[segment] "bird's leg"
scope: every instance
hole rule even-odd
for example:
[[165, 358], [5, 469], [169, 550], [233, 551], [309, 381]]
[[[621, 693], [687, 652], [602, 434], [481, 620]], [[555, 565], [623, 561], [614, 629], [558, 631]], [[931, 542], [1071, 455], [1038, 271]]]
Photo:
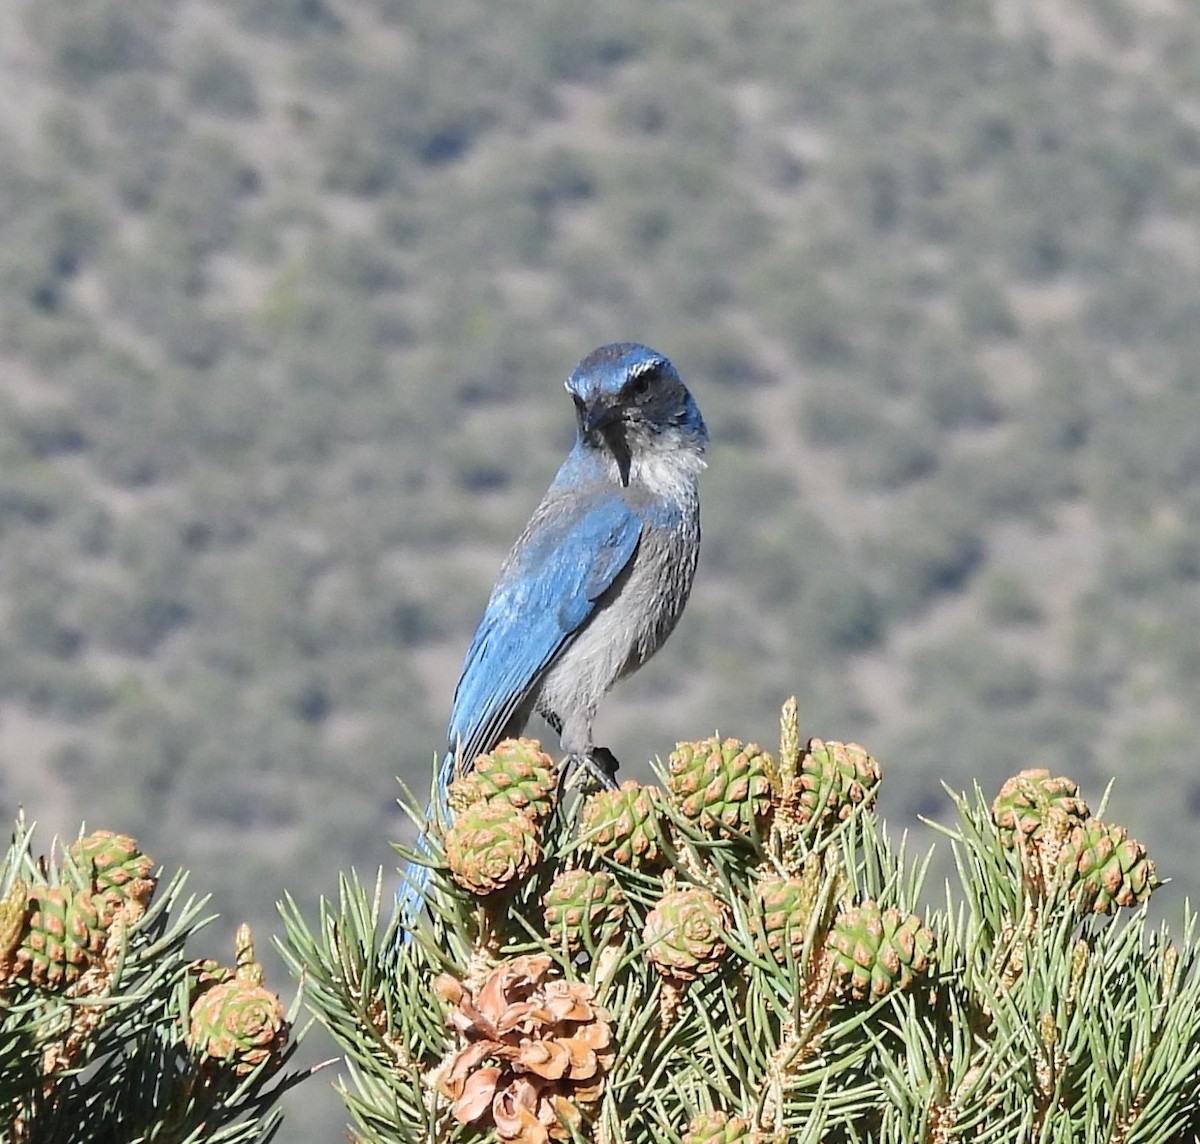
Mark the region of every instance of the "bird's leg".
[[542, 712], [543, 716], [555, 732], [559, 734], [565, 754], [564, 769], [582, 770], [602, 789], [615, 789], [617, 785], [615, 777], [620, 763], [608, 748], [591, 746], [590, 742], [591, 714], [582, 728], [568, 726], [564, 735], [565, 721], [554, 712]]
[[591, 755], [586, 758], [585, 765], [594, 778], [606, 789], [614, 789], [618, 786], [616, 776], [620, 763], [608, 747], [593, 747]]
[[565, 759], [565, 765], [575, 771], [581, 770], [601, 789], [615, 789], [618, 785], [615, 778], [620, 763], [607, 747], [593, 747], [590, 752], [569, 753]]

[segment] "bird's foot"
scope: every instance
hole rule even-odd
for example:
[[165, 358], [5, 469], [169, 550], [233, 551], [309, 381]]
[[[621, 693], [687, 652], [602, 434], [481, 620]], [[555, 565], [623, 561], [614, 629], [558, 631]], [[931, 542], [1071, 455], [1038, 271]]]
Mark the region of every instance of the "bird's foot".
[[607, 747], [593, 747], [590, 753], [575, 753], [567, 756], [567, 764], [574, 770], [582, 772], [601, 789], [615, 789], [617, 785], [616, 778], [619, 762]]

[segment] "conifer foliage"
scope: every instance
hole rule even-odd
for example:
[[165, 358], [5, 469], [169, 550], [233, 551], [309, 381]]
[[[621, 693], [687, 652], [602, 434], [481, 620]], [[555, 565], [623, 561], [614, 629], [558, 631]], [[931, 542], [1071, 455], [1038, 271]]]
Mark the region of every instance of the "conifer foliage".
[[953, 798], [958, 822], [942, 830], [958, 874], [935, 909], [923, 884], [930, 856], [914, 858], [890, 840], [873, 807], [883, 768], [860, 745], [801, 738], [794, 700], [784, 706], [779, 757], [754, 744], [716, 738], [681, 745], [659, 769], [661, 783], [593, 793], [571, 780], [547, 784], [541, 749], [531, 741], [504, 743], [451, 815], [428, 824], [424, 860], [435, 866], [427, 913], [413, 934], [399, 934], [379, 878], [372, 892], [351, 874], [311, 926], [290, 901], [284, 905], [283, 954], [304, 982], [307, 1003], [346, 1054], [343, 1094], [359, 1142], [580, 1142], [920, 1144], [954, 1140], [1170, 1144], [1200, 1129], [1200, 974], [1193, 918], [1177, 939], [1147, 926], [1144, 903], [1161, 882], [1145, 850], [1124, 829], [1092, 815], [1072, 780], [1032, 769], [1013, 777], [991, 805], [981, 791]]
[[184, 874], [163, 885], [153, 862], [130, 837], [101, 829], [38, 858], [31, 853], [31, 830], [21, 818], [0, 868], [0, 1138], [19, 1144], [110, 1144], [151, 1140], [165, 1144], [248, 1144], [269, 1139], [281, 1123], [276, 1098], [307, 1073], [280, 1071], [292, 1053], [291, 1022], [277, 996], [265, 988], [248, 926], [238, 931], [235, 967], [188, 960], [184, 944], [205, 924], [203, 900], [183, 897]]

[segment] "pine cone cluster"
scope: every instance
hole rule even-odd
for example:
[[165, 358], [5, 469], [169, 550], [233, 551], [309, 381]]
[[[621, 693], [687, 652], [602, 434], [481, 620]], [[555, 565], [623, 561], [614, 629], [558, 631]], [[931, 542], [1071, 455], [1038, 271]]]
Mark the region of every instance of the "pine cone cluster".
[[129, 836], [99, 830], [36, 856], [30, 829], [19, 815], [10, 845], [0, 863], [0, 1017], [0, 1140], [14, 1144], [93, 1139], [97, 1133], [114, 1140], [190, 1140], [271, 1135], [275, 1100], [305, 1074], [276, 1075], [274, 1064], [287, 1057], [288, 1026], [278, 999], [265, 992], [247, 930], [236, 971], [210, 963], [188, 964], [185, 944], [205, 922], [195, 899], [179, 905], [184, 876], [173, 877], [150, 908], [156, 885], [152, 861]]
[[[716, 736], [678, 744], [660, 769], [662, 788], [629, 781], [608, 791], [557, 790], [553, 762], [533, 741], [515, 740], [476, 760], [475, 772], [451, 785], [455, 823], [446, 836], [446, 855], [455, 883], [474, 896], [502, 895], [502, 909], [439, 911], [443, 919], [472, 918], [451, 935], [463, 978], [439, 976], [435, 990], [449, 1003], [454, 1044], [437, 1065], [432, 1052], [422, 1061], [422, 1082], [447, 1098], [431, 1111], [458, 1124], [464, 1140], [542, 1141], [608, 1139], [623, 1103], [639, 1107], [638, 1131], [688, 1144], [749, 1144], [790, 1137], [789, 1073], [861, 1027], [879, 1053], [878, 1031], [898, 1028], [893, 995], [911, 990], [907, 1014], [937, 1004], [951, 968], [932, 974], [935, 956], [952, 966], [962, 952], [954, 923], [926, 922], [908, 907], [918, 881], [906, 882], [870, 808], [883, 773], [878, 762], [860, 744], [811, 738], [803, 749], [795, 708], [785, 709], [779, 763], [755, 744]], [[997, 832], [976, 828], [970, 839], [988, 854], [978, 868], [1010, 876], [1018, 901], [1028, 901], [1028, 885], [1066, 887], [1081, 908], [1103, 914], [1144, 900], [1158, 882], [1144, 849], [1123, 830], [1093, 820], [1073, 781], [1040, 770], [1023, 772], [1006, 783], [991, 808]], [[690, 1076], [671, 1096], [639, 1099], [639, 1068], [654, 1076]], [[1030, 935], [1010, 933], [1001, 944], [1006, 988]], [[754, 1116], [707, 1110], [755, 1093]], [[731, 1088], [722, 1068], [736, 1059], [754, 1080]], [[738, 1021], [743, 1005], [756, 1021], [723, 1038], [722, 1022]], [[405, 1046], [436, 1044], [436, 1031], [405, 1040]], [[1054, 921], [1053, 912], [1034, 910], [1031, 925]], [[425, 962], [421, 973], [437, 974], [445, 963]], [[1004, 848], [1021, 849], [1019, 863]]]
[[96, 831], [75, 841], [68, 849], [69, 860], [86, 885], [80, 886], [67, 869], [60, 872], [62, 880], [52, 885], [27, 886], [22, 880], [15, 881], [0, 913], [0, 985], [11, 976], [27, 980], [34, 986], [54, 990], [70, 990], [88, 969], [100, 964], [117, 921], [124, 927], [142, 915], [153, 893], [156, 881], [150, 874], [154, 861], [141, 852], [133, 838], [108, 831]]
[[1123, 826], [1106, 824], [1091, 817], [1074, 781], [1064, 776], [1051, 777], [1046, 769], [1028, 769], [1005, 781], [992, 805], [993, 818], [1006, 845], [1021, 848], [1029, 857], [1037, 889], [1044, 896], [1057, 881], [1065, 885], [1072, 898], [1085, 910], [1105, 915], [1146, 901], [1160, 882], [1144, 846], [1130, 837]]
[[449, 1021], [461, 1042], [445, 1063], [438, 1086], [453, 1103], [453, 1117], [460, 1123], [494, 1130], [497, 1139], [525, 1144], [540, 1144], [572, 1138], [572, 1126], [580, 1125], [584, 1107], [598, 1098], [614, 1058], [609, 1021], [595, 1003], [590, 986], [549, 977], [553, 959], [543, 955], [517, 957], [494, 967], [475, 990], [445, 973], [434, 982], [435, 990], [452, 1006]]
[[[631, 782], [580, 796], [572, 841], [545, 850], [540, 837], [558, 795], [552, 762], [534, 741], [516, 740], [476, 760], [474, 772], [450, 786], [455, 820], [444, 841], [453, 881], [475, 896], [507, 893], [506, 910], [518, 910], [545, 935], [546, 948], [565, 951], [577, 966], [616, 964], [632, 950], [662, 979], [659, 1026], [667, 1029], [679, 1015], [692, 984], [744, 963], [733, 955], [739, 926], [747, 926], [757, 953], [816, 981], [802, 986], [815, 1005], [834, 1004], [834, 980], [848, 999], [875, 999], [911, 984], [928, 966], [934, 940], [916, 917], [867, 902], [834, 918], [833, 886], [819, 853], [790, 849], [809, 844], [776, 833], [775, 812], [788, 796], [772, 756], [754, 744], [716, 737], [678, 744], [666, 763], [663, 790]], [[506, 915], [494, 912], [478, 952], [490, 970], [480, 982], [441, 977], [436, 988], [449, 1003], [460, 1042], [437, 1076], [457, 1120], [504, 1140], [538, 1141], [567, 1138], [567, 1126], [579, 1124], [580, 1107], [598, 1094], [606, 1064], [613, 1059], [608, 1026], [582, 985], [546, 981], [550, 959], [523, 951], [509, 961], [497, 957]], [[791, 800], [811, 822], [843, 822], [870, 797], [881, 776], [878, 765], [862, 747], [813, 739], [793, 773]], [[696, 1118], [688, 1140], [740, 1141], [756, 1139], [747, 1121], [716, 1112]], [[545, 996], [557, 989], [580, 1007], [571, 1014], [549, 1007]], [[718, 860], [741, 872], [746, 891], [738, 891], [712, 863]], [[528, 889], [538, 869], [549, 877], [535, 897]], [[560, 829], [572, 819], [555, 815]], [[768, 858], [769, 845], [784, 862]]]
[[447, 796], [456, 816], [444, 839], [447, 863], [454, 881], [473, 894], [482, 897], [512, 890], [522, 882], [542, 859], [541, 832], [557, 802], [557, 772], [553, 760], [535, 739], [504, 739], [493, 751], [476, 757], [470, 773], [452, 782]]

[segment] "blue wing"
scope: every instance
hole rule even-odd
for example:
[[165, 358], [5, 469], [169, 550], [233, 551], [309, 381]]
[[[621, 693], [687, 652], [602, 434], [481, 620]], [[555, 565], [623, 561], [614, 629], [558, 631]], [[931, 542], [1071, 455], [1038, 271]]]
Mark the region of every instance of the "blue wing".
[[594, 612], [599, 599], [625, 569], [636, 550], [643, 529], [640, 517], [614, 493], [607, 492], [566, 509], [566, 505], [544, 504], [523, 535], [501, 575], [468, 651], [455, 695], [449, 727], [450, 750], [461, 744], [461, 758], [467, 763], [495, 744], [511, 717], [528, 698], [541, 677]]
[[[630, 563], [641, 537], [642, 519], [617, 496], [607, 492], [588, 498], [573, 497], [568, 504], [554, 498], [542, 504], [505, 565], [469, 649], [454, 699], [448, 735], [451, 749], [444, 759], [438, 778], [442, 806], [454, 771], [455, 747], [468, 765], [478, 754], [493, 747], [509, 721], [562, 650], [593, 614], [598, 602]], [[433, 870], [423, 862], [411, 862], [405, 871], [404, 882], [397, 894], [397, 915], [402, 924], [400, 943], [410, 941], [412, 924], [420, 911]], [[425, 834], [417, 842], [418, 854], [431, 855]]]

